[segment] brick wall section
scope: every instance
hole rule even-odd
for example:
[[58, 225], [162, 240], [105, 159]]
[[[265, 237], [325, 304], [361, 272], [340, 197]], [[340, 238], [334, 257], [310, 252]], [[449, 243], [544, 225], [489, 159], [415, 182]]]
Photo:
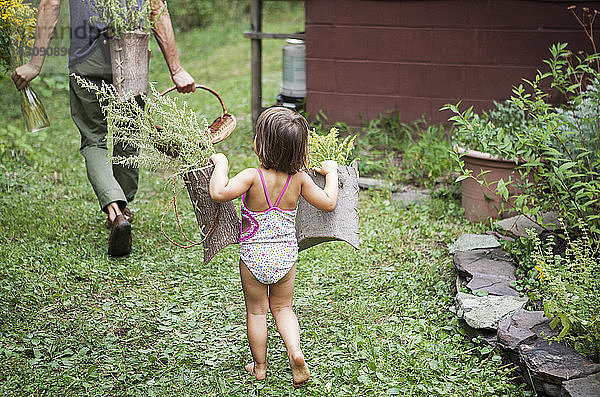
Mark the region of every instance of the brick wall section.
[[369, 119], [389, 110], [400, 111], [405, 121], [417, 119], [424, 113], [431, 122], [446, 121], [449, 115], [438, 110], [444, 103], [456, 103], [461, 99], [465, 105], [473, 105], [479, 110], [490, 107], [494, 99], [501, 100], [510, 97], [512, 86], [525, 78], [534, 78], [537, 69], [545, 67], [541, 61], [549, 56], [548, 47], [555, 42], [569, 42], [571, 49], [591, 50], [591, 46], [573, 16], [565, 9], [573, 2], [505, 0], [305, 0], [306, 14], [307, 104], [309, 114], [314, 115], [321, 109], [331, 121], [343, 121], [355, 126], [361, 124], [360, 116]]

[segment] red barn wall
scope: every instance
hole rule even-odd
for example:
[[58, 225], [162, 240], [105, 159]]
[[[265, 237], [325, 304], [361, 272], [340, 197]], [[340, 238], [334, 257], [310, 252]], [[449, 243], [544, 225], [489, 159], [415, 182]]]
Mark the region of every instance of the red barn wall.
[[491, 107], [493, 99], [500, 100], [510, 97], [512, 87], [524, 78], [533, 78], [549, 54], [548, 47], [556, 42], [568, 42], [571, 49], [581, 49], [591, 52], [591, 45], [567, 7], [574, 2], [506, 0], [305, 0], [306, 26], [307, 110], [313, 117], [321, 109], [330, 121], [342, 121], [355, 126], [361, 123], [360, 114], [366, 121], [388, 111], [399, 111], [405, 121], [414, 120], [425, 114], [430, 122], [446, 121], [449, 115], [438, 110], [444, 103], [456, 103], [460, 100], [480, 110]]

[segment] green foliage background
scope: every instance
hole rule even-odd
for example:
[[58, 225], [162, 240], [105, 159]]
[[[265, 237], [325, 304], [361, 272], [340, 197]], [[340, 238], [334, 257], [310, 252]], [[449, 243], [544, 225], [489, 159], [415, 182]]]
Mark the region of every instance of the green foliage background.
[[[188, 31], [192, 29], [205, 27], [211, 24], [219, 24], [235, 19], [239, 19], [240, 15], [248, 15], [250, 11], [250, 0], [197, 0], [193, 1], [185, 0], [167, 0], [169, 12], [172, 18], [178, 22], [174, 25], [178, 31]], [[271, 15], [274, 13], [283, 15], [291, 13], [295, 13], [302, 12], [303, 2], [287, 1], [278, 1], [276, 2], [264, 2], [264, 7]]]

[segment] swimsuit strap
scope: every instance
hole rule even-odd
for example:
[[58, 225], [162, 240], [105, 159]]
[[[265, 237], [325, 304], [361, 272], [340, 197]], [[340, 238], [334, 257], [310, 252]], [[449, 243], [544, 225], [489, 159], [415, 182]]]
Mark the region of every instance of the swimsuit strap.
[[287, 188], [291, 178], [291, 174], [289, 174], [284, 187], [277, 200], [275, 204], [275, 207], [278, 207], [279, 203], [285, 192]]
[[260, 169], [257, 168], [257, 170], [259, 174], [264, 191], [269, 207], [270, 208], [274, 207], [273, 206], [270, 199], [266, 186], [264, 180], [263, 175]]

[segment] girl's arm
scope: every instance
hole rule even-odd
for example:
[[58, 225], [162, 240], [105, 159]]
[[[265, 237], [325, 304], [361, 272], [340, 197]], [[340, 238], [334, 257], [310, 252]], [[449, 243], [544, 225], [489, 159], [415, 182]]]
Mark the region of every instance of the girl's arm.
[[303, 172], [302, 174], [301, 187], [301, 194], [304, 199], [319, 210], [330, 212], [336, 208], [338, 196], [338, 187], [337, 162], [330, 160], [328, 160], [321, 163], [321, 167], [314, 170], [325, 176], [325, 184], [324, 189], [319, 188], [309, 176], [309, 175]]
[[244, 193], [249, 190], [252, 185], [254, 177], [254, 173], [252, 169], [248, 169], [244, 170], [231, 179], [228, 178], [229, 167], [227, 158], [222, 153], [218, 153], [210, 157], [210, 160], [215, 166], [209, 185], [209, 192], [212, 200], [218, 202], [226, 202], [241, 196]]

